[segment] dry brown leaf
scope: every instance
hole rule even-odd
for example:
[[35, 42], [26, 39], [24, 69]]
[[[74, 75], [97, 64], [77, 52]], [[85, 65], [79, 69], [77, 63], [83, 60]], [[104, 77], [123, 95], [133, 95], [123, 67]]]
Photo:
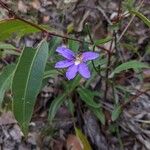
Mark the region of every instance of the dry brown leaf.
[[70, 134], [67, 139], [67, 145], [66, 143], [67, 149], [68, 150], [83, 150], [83, 146], [80, 140], [74, 135], [72, 135]]

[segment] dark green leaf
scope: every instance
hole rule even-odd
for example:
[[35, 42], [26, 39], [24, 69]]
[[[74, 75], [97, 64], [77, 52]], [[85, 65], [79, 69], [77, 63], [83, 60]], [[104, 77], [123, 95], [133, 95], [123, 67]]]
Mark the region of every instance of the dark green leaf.
[[150, 67], [146, 64], [135, 60], [131, 60], [131, 61], [126, 62], [120, 65], [116, 68], [114, 70], [111, 74], [110, 77], [111, 77], [115, 76], [113, 75], [119, 73], [122, 71], [130, 69], [134, 69], [135, 70], [144, 68], [148, 68]]
[[69, 48], [75, 52], [78, 52], [79, 48], [79, 42], [73, 40], [69, 40], [68, 42], [69, 44]]
[[57, 111], [59, 108], [61, 106], [68, 95], [70, 93], [78, 86], [81, 78], [82, 77], [78, 76], [73, 80], [71, 81], [67, 81], [69, 82], [67, 86], [66, 85], [66, 89], [62, 95], [60, 95], [55, 99], [53, 101], [50, 107], [49, 112], [49, 119], [51, 123], [54, 118], [57, 112]]
[[112, 113], [112, 114], [111, 118], [113, 122], [114, 120], [115, 122], [116, 118], [117, 120], [122, 111], [120, 106], [116, 105]]
[[89, 107], [90, 109], [99, 120], [104, 126], [105, 123], [105, 116], [101, 108], [97, 108]]
[[78, 88], [78, 92], [80, 96], [81, 100], [83, 100], [87, 105], [92, 107], [95, 108], [100, 108], [100, 104], [99, 104], [94, 101], [94, 97], [93, 93], [89, 90], [85, 88]]
[[13, 110], [16, 118], [18, 122], [23, 130], [24, 133], [27, 133], [28, 129], [28, 125], [30, 121], [32, 114], [33, 109], [36, 97], [40, 89], [43, 77], [45, 67], [48, 56], [48, 45], [46, 41], [44, 39], [39, 45], [37, 49], [37, 50], [30, 48], [25, 48], [22, 53], [20, 57], [19, 61], [17, 65], [16, 71], [15, 71], [12, 85], [13, 99]]
[[112, 37], [106, 37], [106, 38], [98, 40], [97, 39], [94, 43], [95, 46], [98, 46], [106, 43], [112, 40]]
[[48, 70], [50, 71], [45, 71], [44, 74], [43, 80], [44, 79], [52, 77], [55, 77], [60, 73], [56, 70]]
[[15, 67], [15, 65], [14, 64], [10, 65], [9, 65], [5, 67], [3, 71], [0, 75], [0, 107], [3, 100], [5, 92], [5, 91], [9, 89], [11, 84], [13, 74]]
[[16, 33], [16, 34], [21, 36], [31, 33], [39, 32], [40, 30], [24, 22], [17, 19], [11, 19], [7, 20], [1, 20], [0, 23], [0, 41], [3, 40], [7, 39], [8, 38], [13, 34]]
[[57, 111], [63, 103], [65, 99], [66, 95], [66, 93], [65, 93], [61, 95], [60, 95], [55, 99], [52, 101], [49, 111], [49, 119], [51, 123], [52, 121], [55, 116], [57, 112]]
[[62, 38], [58, 37], [54, 37], [50, 40], [49, 45], [49, 53], [50, 57], [53, 57], [54, 52], [55, 52], [57, 47], [61, 42]]

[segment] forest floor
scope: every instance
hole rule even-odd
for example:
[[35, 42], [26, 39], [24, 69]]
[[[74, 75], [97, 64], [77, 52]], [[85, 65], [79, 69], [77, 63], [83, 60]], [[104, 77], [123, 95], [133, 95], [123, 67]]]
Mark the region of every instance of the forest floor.
[[[150, 91], [147, 91], [150, 87], [149, 83], [150, 79], [150, 69], [145, 69], [138, 73], [137, 73], [131, 69], [121, 73], [114, 78], [114, 84], [119, 86], [113, 92], [113, 88], [109, 86], [106, 88], [106, 83], [101, 76], [96, 77], [89, 85], [87, 84], [92, 91], [100, 91], [103, 96], [99, 98], [102, 106], [106, 121], [105, 125], [101, 124], [89, 109], [79, 100], [79, 95], [75, 92], [71, 94], [71, 95], [75, 108], [73, 117], [65, 104], [58, 109], [54, 124], [50, 124], [47, 118], [49, 107], [56, 96], [63, 91], [62, 85], [64, 78], [60, 76], [50, 78], [41, 91], [38, 96], [30, 126], [29, 133], [25, 139], [13, 115], [10, 111], [1, 113], [0, 120], [0, 150], [50, 150], [61, 150], [65, 149], [72, 150], [82, 150], [82, 146], [78, 141], [74, 133], [74, 121], [77, 127], [81, 129], [86, 136], [93, 150], [150, 150]], [[113, 45], [120, 55], [113, 56], [108, 66], [111, 68], [113, 63], [116, 61], [115, 56], [118, 60], [118, 62], [125, 62], [131, 60], [139, 60], [148, 64], [150, 60], [150, 29], [137, 17], [132, 17], [132, 15], [128, 14], [126, 7], [129, 2], [128, 0], [81, 0], [30, 0], [5, 0], [5, 3], [21, 17], [32, 22], [43, 25], [51, 31], [62, 35], [72, 37], [82, 41], [84, 40], [91, 42], [85, 28], [86, 25], [90, 27], [91, 38], [94, 41], [114, 35], [118, 39], [119, 37], [119, 44], [109, 42], [102, 46], [106, 49], [108, 49]], [[9, 40], [15, 47], [20, 48], [24, 45], [29, 47], [34, 46], [42, 39], [42, 34], [33, 34], [35, 35], [26, 36]], [[140, 12], [150, 19], [150, 1], [144, 0], [140, 8]], [[5, 19], [10, 17], [7, 11], [0, 7], [0, 19]], [[2, 59], [10, 63], [15, 60], [14, 56], [9, 56], [9, 55]], [[112, 115], [115, 106], [118, 111], [122, 109], [121, 113], [116, 111], [117, 116], [113, 122]], [[138, 7], [142, 2], [138, 0], [134, 2], [132, 7]], [[0, 68], [3, 68], [4, 64], [1, 60]], [[121, 35], [128, 25], [126, 32], [121, 36]], [[103, 52], [103, 57], [108, 57]], [[62, 42], [67, 43], [66, 38]], [[80, 82], [83, 84], [84, 80]]]

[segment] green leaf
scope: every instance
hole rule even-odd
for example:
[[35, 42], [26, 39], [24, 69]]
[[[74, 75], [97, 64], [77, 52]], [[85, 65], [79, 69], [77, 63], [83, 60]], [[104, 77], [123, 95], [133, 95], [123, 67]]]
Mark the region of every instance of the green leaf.
[[49, 70], [44, 72], [44, 76], [43, 79], [49, 78], [52, 77], [53, 78], [57, 76], [59, 72], [56, 70]]
[[49, 56], [52, 57], [53, 57], [53, 55], [56, 50], [57, 46], [61, 43], [62, 39], [63, 38], [58, 37], [54, 37], [50, 40], [49, 44], [49, 48], [50, 52], [49, 50]]
[[0, 49], [16, 49], [13, 45], [5, 43], [0, 42]]
[[129, 12], [135, 15], [141, 19], [149, 28], [150, 26], [150, 20], [147, 18], [141, 13], [135, 10], [132, 10]]
[[131, 10], [134, 6], [135, 0], [125, 0], [123, 4], [125, 8], [123, 9], [127, 10], [125, 9]]
[[66, 105], [68, 109], [68, 110], [72, 115], [72, 117], [75, 111], [74, 104], [71, 99], [67, 99], [66, 104]]
[[76, 135], [80, 140], [83, 145], [83, 150], [92, 150], [91, 146], [88, 140], [87, 141], [87, 137], [83, 134], [81, 130], [77, 128], [75, 128], [75, 131]]
[[115, 74], [120, 73], [122, 71], [130, 69], [134, 69], [135, 70], [144, 68], [148, 68], [150, 67], [146, 64], [135, 60], [131, 60], [131, 61], [126, 62], [120, 65], [116, 68], [114, 70], [111, 74], [110, 77], [111, 79], [114, 75]]
[[57, 112], [57, 111], [59, 108], [61, 106], [68, 95], [70, 93], [78, 86], [81, 78], [79, 77], [81, 76], [77, 76], [74, 80], [70, 81], [67, 82], [69, 82], [66, 88], [66, 89], [62, 95], [60, 95], [56, 98], [55, 98], [51, 104], [49, 111], [49, 119], [51, 123], [54, 118]]
[[5, 40], [11, 36], [13, 36], [11, 35], [15, 33], [20, 36], [21, 36], [31, 33], [39, 32], [40, 30], [29, 24], [25, 22], [21, 21], [17, 19], [8, 19], [10, 20], [6, 19], [8, 20], [1, 20], [0, 23], [0, 41]]
[[3, 58], [4, 55], [4, 58], [6, 54], [14, 55], [18, 55], [16, 56], [20, 55], [20, 53], [14, 50], [16, 49], [13, 45], [5, 43], [0, 42], [0, 51]]
[[112, 37], [105, 37], [107, 38], [96, 40], [94, 43], [94, 45], [97, 46], [104, 44], [112, 40]]
[[73, 40], [69, 40], [68, 42], [69, 44], [69, 48], [75, 52], [78, 52], [79, 48], [79, 42]]
[[52, 121], [55, 116], [57, 112], [57, 111], [63, 103], [65, 99], [66, 95], [65, 93], [61, 95], [60, 95], [52, 101], [49, 111], [49, 119], [51, 123]]
[[105, 116], [101, 108], [97, 108], [89, 107], [90, 109], [99, 120], [104, 126], [105, 124]]
[[81, 78], [78, 74], [73, 80], [69, 81], [68, 82], [67, 86], [66, 87], [66, 93], [68, 93], [68, 94], [72, 92], [80, 83]]
[[13, 74], [15, 67], [15, 66], [16, 65], [12, 64], [7, 66], [3, 69], [3, 71], [0, 75], [0, 108], [2, 103], [3, 102], [5, 91], [9, 89], [11, 84]]
[[122, 111], [121, 108], [120, 104], [119, 106], [117, 105], [116, 105], [112, 113], [111, 118], [113, 122], [114, 120], [115, 122], [116, 118], [117, 120]]
[[81, 100], [83, 100], [87, 105], [92, 107], [95, 108], [100, 108], [100, 104], [96, 103], [94, 100], [94, 94], [89, 90], [85, 88], [78, 88], [78, 90], [77, 90], [80, 96]]
[[39, 92], [41, 85], [43, 77], [44, 71], [48, 56], [48, 45], [46, 41], [44, 39], [39, 45], [37, 49], [37, 50], [30, 48], [25, 48], [22, 53], [18, 62], [14, 76], [12, 85], [13, 99], [13, 110], [16, 118], [18, 122], [23, 130], [24, 133], [26, 134], [28, 130], [28, 125], [30, 121], [32, 114], [33, 109], [36, 97]]

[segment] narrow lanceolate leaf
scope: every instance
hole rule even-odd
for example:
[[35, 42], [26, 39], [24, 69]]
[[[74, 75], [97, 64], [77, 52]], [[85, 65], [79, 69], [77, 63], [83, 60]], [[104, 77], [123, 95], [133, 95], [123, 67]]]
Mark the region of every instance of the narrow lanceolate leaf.
[[135, 70], [144, 68], [148, 68], [150, 67], [146, 64], [135, 60], [131, 60], [131, 61], [126, 62], [120, 65], [116, 68], [114, 70], [111, 74], [110, 77], [111, 77], [115, 76], [113, 75], [119, 73], [122, 71], [124, 71], [130, 69], [134, 69]]
[[94, 100], [95, 93], [94, 93], [91, 91], [85, 88], [78, 88], [78, 92], [80, 96], [81, 100], [83, 100], [89, 108], [100, 121], [102, 124], [105, 124], [105, 116], [100, 106], [100, 104], [96, 103]]
[[50, 40], [49, 45], [49, 56], [52, 57], [53, 57], [55, 51], [57, 47], [61, 42], [62, 38], [58, 37], [54, 37]]
[[83, 150], [92, 150], [92, 149], [89, 142], [87, 138], [82, 132], [80, 129], [76, 128], [75, 127], [75, 131], [76, 135], [80, 140], [82, 144]]
[[96, 46], [104, 44], [112, 40], [112, 37], [105, 37], [107, 38], [96, 40], [94, 43], [95, 47]]
[[57, 112], [57, 111], [63, 103], [65, 99], [66, 95], [65, 93], [61, 95], [60, 95], [55, 99], [52, 101], [49, 111], [49, 119], [51, 123], [54, 118]]
[[46, 41], [44, 39], [39, 45], [37, 49], [37, 50], [30, 48], [25, 48], [22, 53], [21, 55], [15, 71], [12, 85], [13, 99], [13, 110], [16, 118], [18, 122], [23, 130], [24, 133], [27, 133], [29, 123], [31, 118], [34, 105], [36, 97], [40, 89], [44, 73], [44, 71], [48, 55], [48, 45]]
[[3, 40], [4, 40], [10, 37], [11, 35], [12, 37], [12, 34], [16, 33], [16, 34], [21, 36], [31, 33], [39, 32], [40, 30], [29, 24], [25, 22], [21, 21], [17, 19], [8, 19], [10, 20], [6, 19], [8, 20], [1, 20], [0, 23], [0, 41]]
[[94, 101], [94, 97], [93, 93], [89, 90], [85, 88], [78, 88], [78, 92], [80, 96], [81, 100], [83, 100], [87, 105], [92, 107], [95, 108], [100, 108], [100, 104], [99, 104]]
[[135, 15], [141, 19], [149, 28], [150, 26], [150, 20], [147, 18], [141, 13], [137, 11], [133, 10], [132, 10], [129, 12]]
[[16, 49], [13, 45], [5, 43], [0, 42], [0, 49]]
[[114, 120], [115, 122], [116, 118], [117, 120], [120, 115], [122, 111], [121, 108], [121, 106], [117, 105], [116, 105], [112, 113], [111, 118], [113, 122]]
[[89, 107], [89, 108], [94, 114], [100, 122], [104, 125], [105, 123], [105, 116], [102, 110], [102, 108], [97, 108]]
[[2, 101], [3, 102], [4, 95], [6, 90], [8, 90], [10, 87], [12, 79], [14, 68], [15, 70], [15, 65], [13, 64], [11, 65], [9, 65], [5, 67], [3, 71], [0, 75], [0, 108], [1, 106]]
[[0, 51], [4, 57], [6, 54], [13, 55], [20, 55], [20, 53], [16, 51], [16, 49], [13, 45], [1, 42], [0, 43], [0, 50], [3, 50], [1, 51]]
[[63, 94], [62, 94], [55, 98], [51, 104], [49, 111], [49, 118], [50, 122], [52, 122], [58, 110], [63, 103], [66, 99], [66, 98], [68, 95], [70, 93], [79, 85], [81, 77], [79, 76], [77, 76], [74, 80], [70, 81], [69, 82], [67, 86], [66, 85], [66, 89]]

